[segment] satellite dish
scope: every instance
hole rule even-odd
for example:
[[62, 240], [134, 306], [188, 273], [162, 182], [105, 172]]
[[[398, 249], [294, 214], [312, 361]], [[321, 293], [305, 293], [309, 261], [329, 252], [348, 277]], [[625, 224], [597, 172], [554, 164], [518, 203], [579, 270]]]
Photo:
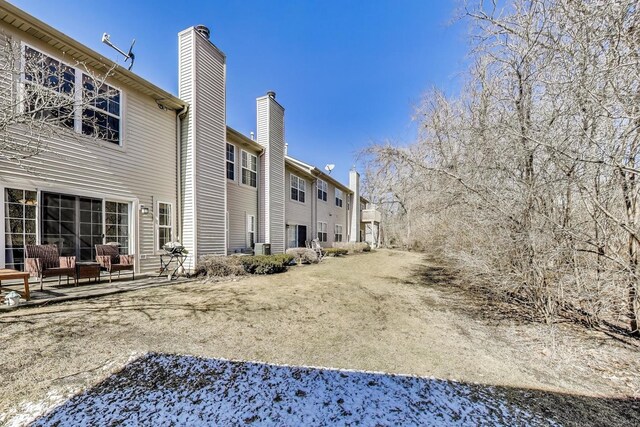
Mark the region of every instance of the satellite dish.
[[330, 174], [335, 167], [335, 164], [328, 164], [323, 168]]
[[102, 36], [101, 42], [109, 46], [125, 57], [125, 62], [132, 60], [127, 70], [131, 70], [135, 59], [135, 55], [132, 51], [133, 47], [135, 44], [135, 40], [134, 38], [128, 51], [129, 52], [125, 52], [113, 44], [110, 40], [110, 35], [105, 32]]

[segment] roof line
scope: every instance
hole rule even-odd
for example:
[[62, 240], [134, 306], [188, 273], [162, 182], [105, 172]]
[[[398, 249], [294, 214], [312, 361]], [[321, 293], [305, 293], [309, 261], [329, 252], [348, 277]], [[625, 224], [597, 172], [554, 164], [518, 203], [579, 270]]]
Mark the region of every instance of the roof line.
[[[33, 36], [52, 46], [52, 41], [57, 42], [64, 46], [56, 48], [69, 54], [75, 59], [99, 70], [112, 70], [111, 78], [133, 87], [132, 82], [138, 85], [137, 89], [155, 99], [155, 101], [173, 109], [182, 109], [187, 103], [168, 92], [120, 65], [70, 37], [33, 16], [4, 0], [0, 0], [0, 10], [7, 12], [2, 20], [19, 31], [26, 33], [31, 29], [41, 33], [43, 37]], [[11, 22], [6, 19], [8, 14], [13, 19]], [[30, 27], [24, 28], [25, 23]], [[65, 46], [68, 50], [64, 50]]]
[[308, 164], [292, 157], [287, 155], [285, 159], [297, 165], [301, 168], [306, 168], [311, 175], [320, 176], [324, 180], [331, 182], [335, 186], [339, 188], [343, 191], [352, 194], [353, 190], [348, 187], [316, 167]]

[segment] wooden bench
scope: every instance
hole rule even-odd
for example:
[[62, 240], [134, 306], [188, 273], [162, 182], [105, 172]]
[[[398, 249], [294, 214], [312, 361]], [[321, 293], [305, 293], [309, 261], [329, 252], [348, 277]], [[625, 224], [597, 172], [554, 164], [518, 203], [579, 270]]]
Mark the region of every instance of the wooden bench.
[[10, 269], [0, 269], [0, 288], [2, 280], [23, 279], [24, 285], [24, 292], [20, 292], [27, 301], [30, 300], [30, 296], [29, 285], [28, 279], [30, 275], [28, 272], [21, 272], [16, 270]]

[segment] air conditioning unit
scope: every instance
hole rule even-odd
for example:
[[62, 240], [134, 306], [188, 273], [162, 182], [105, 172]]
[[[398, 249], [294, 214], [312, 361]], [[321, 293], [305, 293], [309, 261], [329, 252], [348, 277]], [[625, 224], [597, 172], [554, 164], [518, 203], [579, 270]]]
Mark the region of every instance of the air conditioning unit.
[[269, 243], [257, 243], [256, 242], [254, 251], [255, 255], [270, 255], [271, 253], [271, 244]]

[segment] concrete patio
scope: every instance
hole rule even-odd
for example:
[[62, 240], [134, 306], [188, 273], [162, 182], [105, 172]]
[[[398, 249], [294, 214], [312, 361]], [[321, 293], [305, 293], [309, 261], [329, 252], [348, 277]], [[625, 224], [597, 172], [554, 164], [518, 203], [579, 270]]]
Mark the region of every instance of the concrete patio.
[[26, 301], [23, 296], [18, 306], [9, 306], [4, 303], [4, 296], [14, 290], [20, 292], [24, 291], [22, 280], [12, 280], [2, 281], [0, 289], [0, 312], [12, 310], [24, 307], [29, 307], [74, 300], [90, 298], [147, 288], [188, 282], [195, 279], [184, 277], [179, 277], [169, 281], [165, 276], [159, 277], [147, 275], [141, 275], [132, 280], [130, 275], [123, 275], [120, 279], [114, 278], [110, 284], [108, 276], [103, 274], [99, 282], [92, 279], [80, 279], [75, 287], [72, 281], [68, 286], [64, 278], [59, 286], [57, 278], [45, 280], [42, 292], [39, 283], [35, 278], [30, 278], [30, 300]]

